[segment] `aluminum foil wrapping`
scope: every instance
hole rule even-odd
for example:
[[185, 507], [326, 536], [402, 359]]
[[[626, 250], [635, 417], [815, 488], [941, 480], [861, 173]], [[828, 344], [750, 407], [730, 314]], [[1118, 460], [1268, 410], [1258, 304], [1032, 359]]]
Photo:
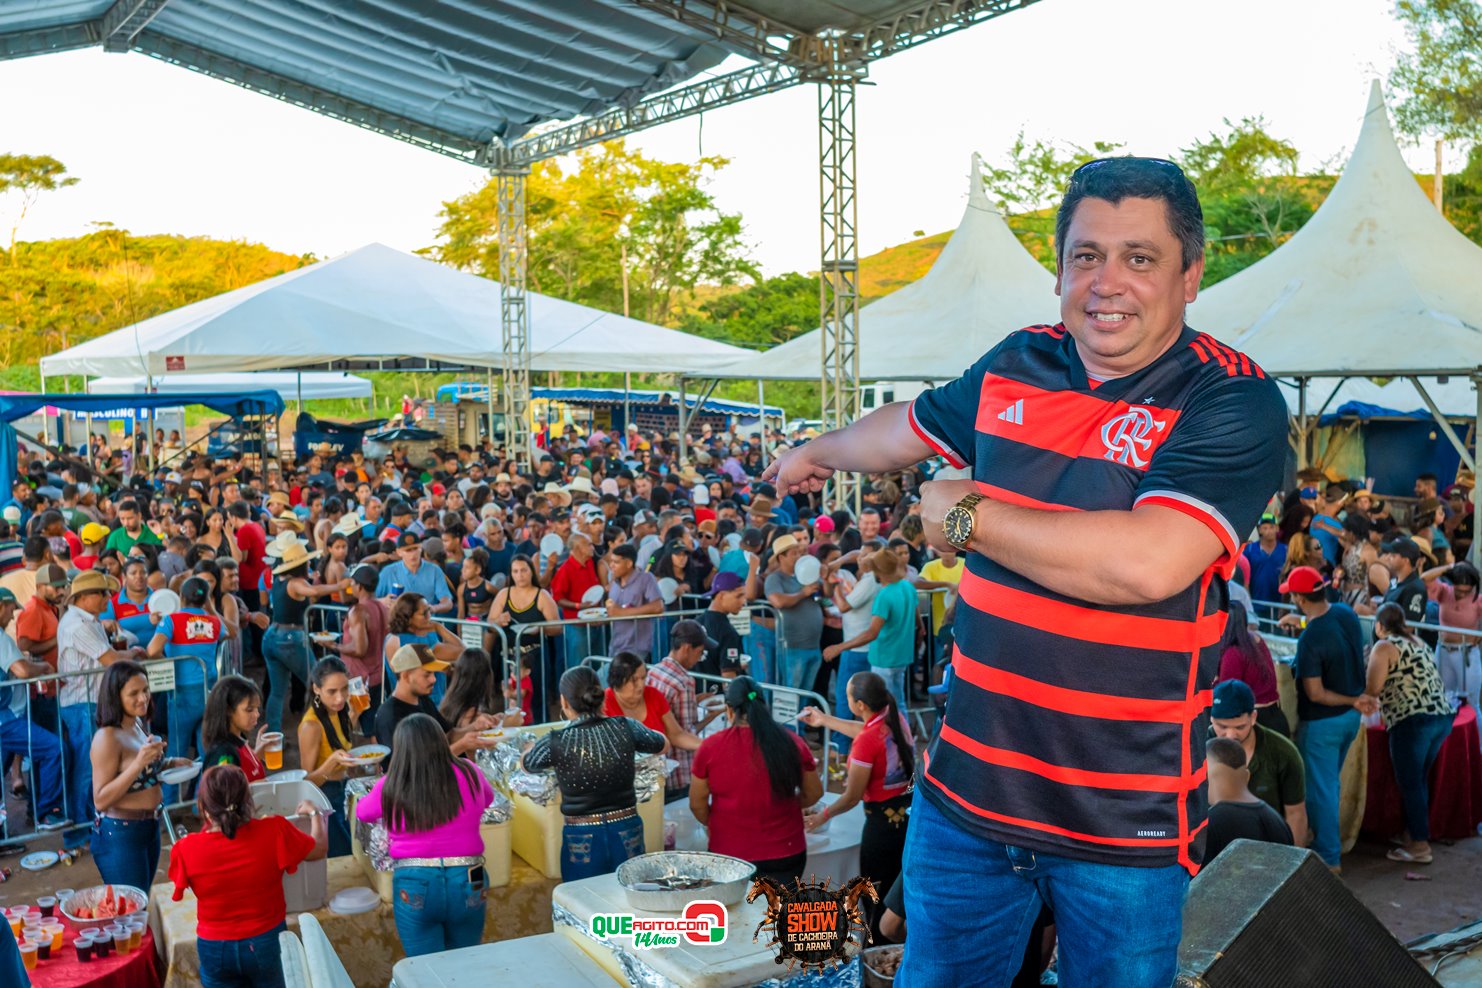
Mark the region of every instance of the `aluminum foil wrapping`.
[[526, 796], [539, 806], [545, 807], [558, 801], [560, 794], [554, 771], [532, 773], [521, 770], [509, 776], [508, 785], [512, 793]]
[[[610, 952], [621, 969], [628, 984], [640, 988], [680, 988], [677, 984], [649, 967], [640, 959], [641, 952], [631, 949], [631, 941], [626, 938], [605, 939], [596, 937], [592, 932], [588, 921], [575, 915], [560, 905], [552, 902], [553, 923], [570, 927], [592, 942]], [[757, 983], [756, 988], [862, 988], [862, 975], [858, 956], [853, 957], [828, 971], [767, 980]]]
[[638, 802], [647, 802], [657, 794], [662, 794], [667, 773], [665, 768], [664, 759], [661, 754], [651, 754], [635, 753], [635, 775], [634, 786]]

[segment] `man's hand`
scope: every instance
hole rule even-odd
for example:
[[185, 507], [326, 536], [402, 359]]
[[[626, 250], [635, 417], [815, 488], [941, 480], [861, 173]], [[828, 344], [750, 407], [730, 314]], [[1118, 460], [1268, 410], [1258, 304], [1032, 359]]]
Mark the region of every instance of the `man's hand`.
[[936, 550], [960, 551], [945, 539], [943, 525], [946, 513], [968, 494], [978, 492], [977, 485], [973, 480], [929, 481], [920, 487], [920, 515], [928, 542]]
[[1277, 623], [1279, 628], [1294, 631], [1300, 631], [1303, 627], [1304, 616], [1298, 613], [1286, 613], [1280, 617]]
[[783, 452], [765, 470], [762, 479], [775, 485], [780, 494], [800, 493], [814, 493], [821, 491], [826, 481], [833, 476], [834, 470], [816, 461], [819, 445], [814, 441]]

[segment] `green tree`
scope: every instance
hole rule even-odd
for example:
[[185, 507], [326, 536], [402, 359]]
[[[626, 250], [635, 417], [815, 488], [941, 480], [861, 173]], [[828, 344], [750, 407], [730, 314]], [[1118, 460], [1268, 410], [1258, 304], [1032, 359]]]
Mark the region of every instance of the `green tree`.
[[1404, 95], [1396, 107], [1396, 120], [1401, 131], [1416, 137], [1431, 134], [1450, 140], [1476, 141], [1482, 134], [1482, 66], [1477, 57], [1482, 48], [1482, 6], [1474, 0], [1398, 0], [1394, 9], [1413, 47], [1400, 53], [1390, 80], [1392, 87]]
[[[740, 215], [721, 212], [706, 187], [709, 177], [729, 162], [721, 157], [704, 157], [693, 163], [670, 163], [648, 158], [616, 141], [578, 152], [574, 169], [564, 171], [556, 161], [537, 162], [526, 182], [530, 286], [536, 291], [664, 325], [675, 322], [679, 300], [699, 284], [727, 286], [760, 274], [746, 253]], [[497, 186], [492, 180], [482, 188], [443, 205], [440, 242], [427, 252], [443, 262], [498, 279]]]
[[78, 178], [66, 175], [66, 167], [54, 157], [43, 155], [35, 156], [6, 153], [0, 155], [0, 195], [16, 202], [11, 219], [9, 250], [11, 264], [15, 264], [17, 232], [26, 215], [42, 193], [77, 184]]
[[816, 328], [819, 322], [819, 278], [796, 273], [787, 273], [760, 281], [735, 291], [716, 295], [702, 302], [682, 319], [681, 328], [701, 336], [738, 346], [756, 349], [766, 349]]
[[1030, 140], [1022, 129], [1007, 152], [1004, 164], [1000, 166], [985, 163], [981, 171], [985, 188], [1025, 247], [1051, 271], [1055, 268], [1054, 230], [1056, 205], [1063, 194], [1075, 169], [1088, 161], [1115, 154], [1124, 145], [1115, 142], [1095, 141], [1090, 148], [1074, 144], [1036, 139]]

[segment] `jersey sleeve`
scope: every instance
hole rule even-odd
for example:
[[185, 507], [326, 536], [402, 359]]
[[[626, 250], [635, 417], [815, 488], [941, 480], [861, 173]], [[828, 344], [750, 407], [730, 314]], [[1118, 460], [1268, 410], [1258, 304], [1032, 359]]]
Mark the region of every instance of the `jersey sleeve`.
[[1223, 575], [1228, 579], [1246, 534], [1252, 530], [1270, 496], [1279, 488], [1287, 444], [1288, 412], [1275, 382], [1269, 378], [1227, 377], [1207, 385], [1179, 417], [1168, 440], [1158, 448], [1135, 495], [1134, 508], [1153, 505], [1171, 508], [1202, 522], [1216, 535], [1224, 549], [1221, 559]]
[[955, 467], [961, 468], [972, 465], [975, 445], [977, 412], [984, 376], [990, 359], [997, 352], [997, 348], [981, 358], [960, 377], [942, 386], [924, 391], [913, 400], [908, 410], [911, 428], [921, 440]]

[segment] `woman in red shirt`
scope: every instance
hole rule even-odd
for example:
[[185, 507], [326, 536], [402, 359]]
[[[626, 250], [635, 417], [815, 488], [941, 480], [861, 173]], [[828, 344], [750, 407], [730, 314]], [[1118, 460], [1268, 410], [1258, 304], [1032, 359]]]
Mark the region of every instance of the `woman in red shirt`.
[[850, 712], [858, 719], [847, 720], [825, 715], [816, 707], [805, 708], [797, 719], [810, 726], [828, 725], [830, 729], [852, 735], [845, 792], [823, 812], [805, 818], [805, 827], [811, 831], [829, 818], [845, 813], [863, 800], [866, 818], [860, 844], [860, 871], [880, 889], [889, 889], [900, 873], [908, 822], [914, 767], [913, 741], [908, 726], [882, 676], [866, 670], [851, 677], [846, 686]]
[[670, 746], [689, 751], [697, 751], [702, 739], [681, 727], [672, 711], [669, 702], [658, 690], [646, 685], [647, 666], [640, 657], [630, 652], [620, 652], [611, 659], [608, 671], [608, 686], [605, 691], [603, 712], [605, 716], [626, 716], [665, 736], [667, 742], [666, 752]]
[[1279, 705], [1279, 693], [1274, 663], [1264, 639], [1249, 632], [1247, 611], [1241, 602], [1232, 600], [1228, 604], [1229, 611], [1221, 646], [1221, 656], [1217, 682], [1238, 679], [1250, 686], [1256, 701], [1258, 723], [1290, 739], [1291, 728]]
[[294, 873], [301, 862], [325, 858], [327, 847], [325, 820], [308, 800], [299, 804], [296, 813], [309, 817], [311, 834], [305, 834], [281, 815], [253, 819], [254, 809], [247, 777], [234, 765], [208, 767], [201, 779], [196, 803], [204, 826], [200, 833], [184, 836], [170, 851], [169, 877], [175, 886], [172, 898], [179, 901], [188, 887], [198, 899], [197, 940], [201, 982], [204, 988], [284, 988], [278, 936], [285, 929], [286, 909], [282, 885], [283, 873]]
[[815, 804], [824, 792], [814, 757], [802, 738], [776, 724], [761, 688], [751, 677], [739, 676], [728, 685], [725, 695], [728, 728], [704, 740], [694, 759], [689, 795], [690, 807], [697, 820], [709, 828], [709, 851], [747, 860], [756, 866], [757, 875], [788, 885], [801, 876], [806, 860], [806, 837], [803, 826], [803, 808]]

